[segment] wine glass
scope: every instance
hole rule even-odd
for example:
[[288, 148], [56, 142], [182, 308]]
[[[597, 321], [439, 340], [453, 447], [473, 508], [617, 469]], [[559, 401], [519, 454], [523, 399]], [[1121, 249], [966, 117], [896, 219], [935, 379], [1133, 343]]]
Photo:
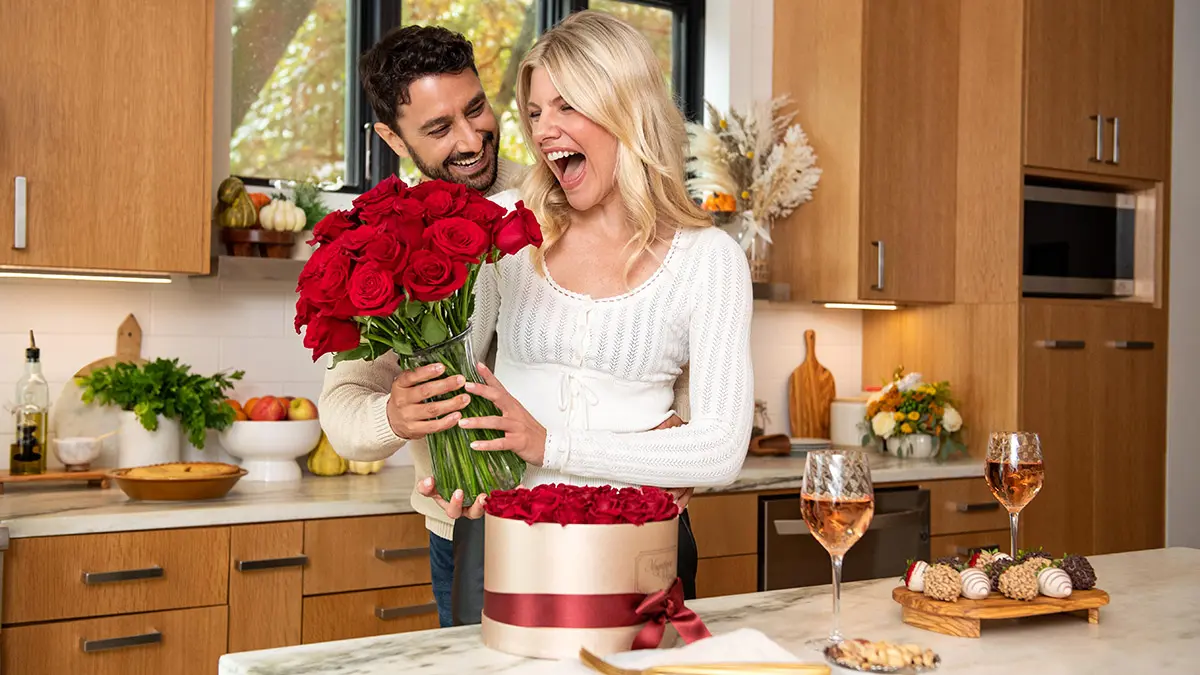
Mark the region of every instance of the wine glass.
[[810, 451], [807, 455], [801, 493], [801, 506], [802, 516], [812, 534], [830, 554], [833, 574], [833, 623], [828, 639], [809, 641], [808, 646], [819, 650], [843, 640], [839, 625], [840, 605], [840, 589], [843, 557], [866, 531], [873, 517], [874, 505], [873, 487], [867, 453], [857, 450]]
[[1043, 458], [1038, 434], [1026, 432], [995, 432], [990, 434], [985, 467], [985, 478], [994, 496], [1008, 510], [1010, 521], [1010, 550], [1013, 557], [1017, 556], [1018, 520], [1019, 513], [1039, 492], [1043, 484], [1044, 474]]

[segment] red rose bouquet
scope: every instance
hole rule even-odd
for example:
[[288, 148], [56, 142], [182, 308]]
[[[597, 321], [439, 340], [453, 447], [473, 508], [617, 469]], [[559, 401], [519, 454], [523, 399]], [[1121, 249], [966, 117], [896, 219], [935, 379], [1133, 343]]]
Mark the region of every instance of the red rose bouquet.
[[500, 518], [520, 520], [530, 524], [538, 523], [575, 524], [640, 524], [670, 520], [679, 515], [679, 509], [671, 493], [654, 487], [629, 487], [617, 489], [610, 486], [591, 487], [560, 484], [543, 484], [530, 489], [522, 488], [492, 492], [484, 505], [484, 512]]
[[[462, 185], [434, 179], [411, 188], [392, 175], [354, 200], [352, 210], [331, 212], [315, 226], [309, 244], [317, 247], [299, 277], [295, 324], [297, 332], [305, 325], [304, 345], [312, 350], [314, 359], [333, 353], [333, 363], [356, 359], [373, 360], [393, 351], [405, 370], [436, 362], [446, 365], [445, 376], [463, 375], [469, 381], [480, 382], [469, 338], [469, 326], [474, 307], [474, 285], [484, 266], [542, 241], [538, 221], [520, 201], [511, 212]], [[513, 452], [474, 452], [470, 442], [498, 438], [502, 431], [453, 428], [427, 437], [438, 492], [447, 500], [458, 488], [464, 491], [464, 505], [472, 503], [478, 494], [515, 487], [524, 473], [524, 462]], [[473, 396], [463, 417], [493, 416], [501, 414], [489, 400]]]

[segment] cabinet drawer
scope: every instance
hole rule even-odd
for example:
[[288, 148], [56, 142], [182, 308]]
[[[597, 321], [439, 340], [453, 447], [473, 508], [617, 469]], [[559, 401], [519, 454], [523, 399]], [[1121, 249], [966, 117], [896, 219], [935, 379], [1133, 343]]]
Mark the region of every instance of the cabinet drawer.
[[430, 583], [429, 538], [422, 514], [379, 516], [311, 521], [305, 522], [304, 545], [309, 564], [304, 573], [303, 594], [311, 595]]
[[431, 584], [359, 592], [335, 594], [303, 598], [303, 640], [305, 644], [439, 628], [439, 623]]
[[930, 519], [931, 535], [981, 531], [1007, 527], [1007, 513], [992, 494], [985, 480], [980, 478], [928, 482], [920, 486], [930, 490]]
[[21, 539], [12, 540], [5, 560], [3, 624], [11, 624], [225, 604], [228, 584], [229, 528], [200, 528]]
[[212, 675], [226, 646], [226, 612], [223, 606], [128, 615], [96, 619], [75, 620], [6, 628], [0, 634], [0, 672], [24, 675], [60, 675], [64, 673], [87, 673], [93, 675], [117, 675], [163, 673], [178, 675]]
[[758, 580], [758, 555], [739, 555], [716, 558], [705, 558], [698, 561], [696, 582], [698, 598], [725, 596], [757, 592]]
[[951, 556], [958, 556], [965, 560], [977, 549], [996, 549], [1008, 553], [1010, 548], [1009, 533], [1007, 529], [961, 534], [934, 536], [930, 538], [930, 559], [935, 560], [942, 557]]
[[699, 496], [692, 499], [687, 508], [700, 558], [750, 554], [758, 554], [758, 496], [752, 493], [727, 495]]

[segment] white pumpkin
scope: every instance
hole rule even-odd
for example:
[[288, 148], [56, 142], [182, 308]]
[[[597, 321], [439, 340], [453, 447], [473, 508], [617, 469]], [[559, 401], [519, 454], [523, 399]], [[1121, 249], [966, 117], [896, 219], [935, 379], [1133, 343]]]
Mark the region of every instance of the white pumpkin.
[[262, 207], [259, 212], [259, 222], [263, 229], [276, 231], [295, 232], [301, 231], [306, 223], [306, 216], [303, 210], [291, 202], [279, 199], [275, 199]]
[[1069, 575], [1062, 569], [1055, 567], [1046, 567], [1038, 573], [1038, 586], [1040, 594], [1055, 598], [1065, 598], [1071, 595], [1073, 589]]
[[991, 581], [989, 576], [979, 568], [967, 568], [960, 573], [962, 584], [962, 595], [969, 599], [977, 600], [986, 598], [990, 594], [991, 588]]

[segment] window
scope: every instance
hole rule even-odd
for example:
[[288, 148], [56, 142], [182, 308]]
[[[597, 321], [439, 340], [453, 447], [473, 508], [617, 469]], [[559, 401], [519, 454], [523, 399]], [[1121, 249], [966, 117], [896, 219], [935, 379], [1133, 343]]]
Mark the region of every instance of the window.
[[501, 124], [501, 156], [523, 164], [533, 161], [521, 139], [514, 93], [517, 66], [538, 35], [571, 12], [585, 8], [612, 13], [638, 28], [650, 41], [677, 98], [692, 120], [701, 116], [703, 0], [234, 0], [232, 33], [231, 172], [250, 184], [265, 185], [277, 180], [315, 182], [330, 190], [359, 193], [392, 172], [412, 179], [414, 167], [399, 164], [397, 156], [369, 129], [374, 120], [357, 80], [357, 56], [395, 25], [438, 24], [463, 34], [473, 43], [481, 81]]

